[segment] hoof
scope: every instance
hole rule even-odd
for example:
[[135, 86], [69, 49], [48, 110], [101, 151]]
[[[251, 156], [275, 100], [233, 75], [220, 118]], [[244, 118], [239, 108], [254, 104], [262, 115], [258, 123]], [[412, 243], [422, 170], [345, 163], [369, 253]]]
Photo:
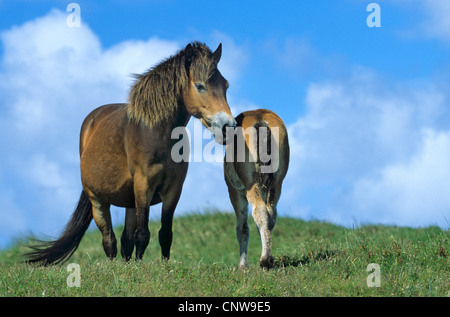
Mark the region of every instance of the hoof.
[[273, 256], [269, 256], [271, 257], [264, 258], [260, 260], [260, 264], [261, 268], [268, 269], [269, 269], [273, 268], [274, 264], [274, 260]]

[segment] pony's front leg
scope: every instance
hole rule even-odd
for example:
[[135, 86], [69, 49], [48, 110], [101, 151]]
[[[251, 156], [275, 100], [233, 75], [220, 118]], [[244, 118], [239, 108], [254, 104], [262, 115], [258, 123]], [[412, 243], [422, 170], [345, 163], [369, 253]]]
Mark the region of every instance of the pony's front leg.
[[260, 261], [260, 266], [263, 268], [272, 268], [274, 263], [274, 259], [272, 253], [272, 239], [271, 235], [276, 219], [276, 214], [272, 215], [267, 207], [262, 205], [260, 205], [253, 208], [253, 217], [257, 226], [258, 230], [261, 240], [262, 249]]
[[136, 216], [137, 224], [134, 239], [135, 239], [136, 253], [136, 260], [141, 260], [150, 240], [150, 232], [148, 227], [149, 217], [149, 207], [141, 206], [136, 209]]
[[161, 249], [161, 256], [163, 260], [169, 260], [170, 256], [170, 251], [173, 239], [173, 233], [172, 229], [174, 210], [175, 212], [176, 203], [169, 206], [167, 203], [163, 202], [163, 206], [161, 218], [161, 228], [158, 233], [159, 241]]
[[129, 261], [131, 258], [135, 243], [135, 236], [137, 221], [136, 212], [136, 208], [126, 208], [125, 224], [123, 232], [121, 238], [121, 252], [122, 256], [125, 261]]
[[148, 186], [147, 178], [139, 177], [135, 174], [134, 181], [135, 204], [136, 210], [136, 228], [134, 238], [136, 249], [136, 260], [141, 260], [150, 240], [150, 232], [148, 227], [149, 219], [149, 209], [150, 203], [154, 193], [154, 190], [151, 190]]

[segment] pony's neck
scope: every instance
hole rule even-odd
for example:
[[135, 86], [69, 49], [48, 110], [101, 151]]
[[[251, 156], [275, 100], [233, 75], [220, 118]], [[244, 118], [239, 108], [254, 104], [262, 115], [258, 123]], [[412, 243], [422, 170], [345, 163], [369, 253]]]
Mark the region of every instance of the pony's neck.
[[184, 105], [184, 104], [178, 106], [178, 110], [171, 123], [168, 124], [172, 127], [172, 129], [180, 126], [184, 126], [185, 127], [188, 123], [191, 117], [191, 116], [186, 109]]
[[136, 75], [136, 80], [131, 89], [129, 94], [128, 115], [130, 119], [136, 122], [142, 122], [151, 128], [162, 126], [167, 130], [167, 125], [186, 125], [188, 120], [188, 114], [182, 100], [182, 92], [188, 81], [186, 71], [180, 55], [178, 55], [169, 59], [161, 64], [141, 75]]

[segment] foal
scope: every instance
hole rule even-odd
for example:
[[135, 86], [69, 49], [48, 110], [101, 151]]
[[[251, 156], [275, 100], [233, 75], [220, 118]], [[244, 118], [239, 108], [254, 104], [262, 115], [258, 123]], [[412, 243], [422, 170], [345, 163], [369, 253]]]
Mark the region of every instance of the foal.
[[248, 243], [249, 239], [248, 214], [248, 202], [253, 206], [252, 214], [257, 226], [262, 245], [262, 252], [259, 265], [264, 268], [272, 268], [274, 262], [271, 250], [271, 233], [276, 223], [277, 211], [276, 207], [281, 193], [282, 182], [287, 172], [289, 161], [289, 148], [287, 130], [281, 118], [270, 110], [261, 109], [241, 113], [236, 119], [237, 126], [233, 143], [227, 145], [224, 163], [224, 174], [231, 202], [235, 211], [237, 222], [236, 230], [240, 251], [240, 257], [239, 268], [248, 268]]

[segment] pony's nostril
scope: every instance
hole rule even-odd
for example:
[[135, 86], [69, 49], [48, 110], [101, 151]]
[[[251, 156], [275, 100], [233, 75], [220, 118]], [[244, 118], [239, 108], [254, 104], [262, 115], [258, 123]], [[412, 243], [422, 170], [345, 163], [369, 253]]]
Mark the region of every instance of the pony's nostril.
[[235, 127], [236, 129], [236, 125], [234, 121], [232, 124], [225, 124], [222, 128], [223, 144], [225, 145], [231, 141], [235, 132], [234, 131]]
[[226, 124], [224, 124], [222, 128], [222, 132], [225, 137], [227, 131], [227, 127], [230, 127], [230, 125]]
[[226, 138], [228, 132], [229, 134], [230, 130], [233, 131], [236, 127], [236, 125], [234, 124], [230, 125], [232, 124], [225, 124], [222, 128], [222, 133], [224, 138]]

